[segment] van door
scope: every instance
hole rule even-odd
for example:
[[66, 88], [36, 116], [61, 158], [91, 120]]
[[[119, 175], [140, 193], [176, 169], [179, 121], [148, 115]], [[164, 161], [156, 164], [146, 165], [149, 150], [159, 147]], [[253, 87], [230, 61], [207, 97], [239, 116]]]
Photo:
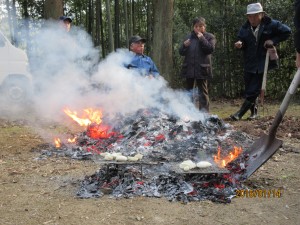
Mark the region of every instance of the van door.
[[3, 97], [12, 102], [23, 102], [28, 99], [31, 94], [32, 87], [31, 83], [32, 79], [31, 75], [28, 70], [28, 60], [26, 52], [12, 45], [6, 37], [0, 32], [0, 92], [1, 92], [0, 96]]

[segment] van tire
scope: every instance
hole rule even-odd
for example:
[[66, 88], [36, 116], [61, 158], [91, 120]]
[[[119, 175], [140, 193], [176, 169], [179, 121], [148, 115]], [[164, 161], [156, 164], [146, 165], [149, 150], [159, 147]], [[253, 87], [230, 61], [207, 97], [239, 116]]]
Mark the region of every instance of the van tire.
[[26, 77], [15, 77], [11, 78], [8, 78], [3, 84], [3, 93], [6, 99], [13, 103], [26, 103], [28, 99], [29, 101], [30, 91], [30, 83]]

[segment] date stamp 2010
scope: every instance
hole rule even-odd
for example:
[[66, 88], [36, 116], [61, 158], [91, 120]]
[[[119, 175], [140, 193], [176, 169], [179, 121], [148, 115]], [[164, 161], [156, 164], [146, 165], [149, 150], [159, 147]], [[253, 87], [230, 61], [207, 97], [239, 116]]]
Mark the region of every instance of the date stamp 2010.
[[279, 198], [282, 196], [282, 192], [284, 192], [280, 189], [254, 189], [256, 190], [248, 189], [240, 189], [236, 190], [236, 197], [241, 198]]

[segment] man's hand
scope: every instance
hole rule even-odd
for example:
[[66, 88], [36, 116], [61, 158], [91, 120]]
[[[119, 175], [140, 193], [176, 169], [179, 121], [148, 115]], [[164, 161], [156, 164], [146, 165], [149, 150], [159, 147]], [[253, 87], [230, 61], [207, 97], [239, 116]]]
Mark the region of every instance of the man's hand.
[[235, 48], [241, 49], [239, 48], [242, 48], [243, 43], [241, 42], [243, 41], [238, 41], [234, 44]]
[[200, 31], [198, 34], [197, 32], [197, 36], [199, 39], [203, 37], [203, 35]]
[[265, 49], [266, 48], [270, 48], [273, 47], [274, 43], [272, 40], [266, 40], [264, 44]]
[[184, 46], [187, 47], [191, 44], [191, 40], [190, 39], [186, 39], [188, 40], [184, 41]]

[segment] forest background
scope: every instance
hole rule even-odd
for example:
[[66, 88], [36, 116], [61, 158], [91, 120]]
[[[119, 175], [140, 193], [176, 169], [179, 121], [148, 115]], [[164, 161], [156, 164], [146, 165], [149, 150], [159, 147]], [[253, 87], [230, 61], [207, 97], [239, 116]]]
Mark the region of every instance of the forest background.
[[[48, 20], [57, 20], [59, 16], [66, 15], [73, 18], [72, 26], [86, 31], [91, 37], [95, 48], [99, 50], [99, 61], [103, 60], [109, 54], [119, 48], [128, 48], [128, 40], [130, 36], [137, 34], [147, 39], [146, 54], [152, 57], [159, 69], [162, 75], [174, 89], [183, 88], [183, 81], [179, 75], [183, 58], [179, 55], [178, 50], [185, 36], [192, 30], [191, 21], [196, 17], [201, 16], [205, 18], [207, 23], [207, 31], [214, 34], [217, 39], [217, 45], [213, 57], [213, 72], [214, 76], [210, 84], [210, 98], [234, 98], [241, 97], [243, 93], [243, 65], [241, 52], [235, 49], [233, 45], [236, 40], [239, 28], [246, 20], [246, 5], [255, 1], [238, 0], [84, 0], [35, 0], [0, 0], [0, 28], [11, 40], [14, 45], [26, 49], [30, 60], [30, 53], [35, 48], [30, 36], [37, 34]], [[286, 92], [295, 73], [295, 56], [294, 39], [293, 34], [289, 39], [278, 46], [279, 62], [280, 68], [268, 74], [267, 93], [269, 99], [281, 99]], [[293, 16], [294, 18], [293, 0], [262, 0], [261, 3], [269, 16], [290, 26], [294, 33]]]

